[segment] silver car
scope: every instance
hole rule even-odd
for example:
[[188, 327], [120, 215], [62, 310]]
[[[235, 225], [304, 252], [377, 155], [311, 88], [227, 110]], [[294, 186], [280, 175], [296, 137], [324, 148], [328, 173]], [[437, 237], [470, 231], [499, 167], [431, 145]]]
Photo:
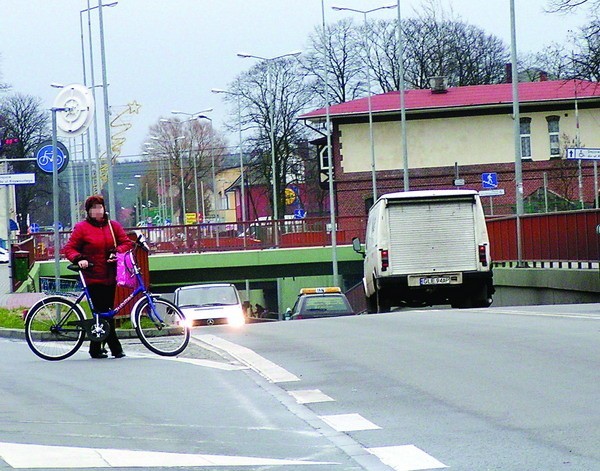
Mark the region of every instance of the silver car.
[[241, 325], [245, 323], [245, 319], [239, 294], [235, 286], [230, 283], [220, 283], [216, 284], [207, 284], [187, 286], [176, 289], [174, 293], [174, 303], [181, 309], [187, 320], [193, 324], [200, 324], [207, 325], [220, 324]]

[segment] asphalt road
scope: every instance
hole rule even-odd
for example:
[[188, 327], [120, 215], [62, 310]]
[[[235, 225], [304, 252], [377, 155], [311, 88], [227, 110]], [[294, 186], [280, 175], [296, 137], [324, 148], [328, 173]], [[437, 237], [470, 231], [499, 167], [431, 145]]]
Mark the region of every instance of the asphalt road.
[[225, 326], [194, 328], [195, 342], [182, 359], [167, 360], [148, 353], [137, 343], [128, 342], [126, 359], [90, 360], [84, 351], [63, 362], [45, 362], [34, 356], [23, 341], [0, 339], [0, 356], [4, 359], [0, 372], [0, 470], [32, 467], [37, 458], [37, 469], [144, 468], [294, 470], [408, 470], [450, 468], [454, 470], [600, 470], [600, 402], [598, 398], [600, 379], [600, 305], [564, 305], [458, 310], [420, 310], [344, 318], [253, 324], [236, 330]]

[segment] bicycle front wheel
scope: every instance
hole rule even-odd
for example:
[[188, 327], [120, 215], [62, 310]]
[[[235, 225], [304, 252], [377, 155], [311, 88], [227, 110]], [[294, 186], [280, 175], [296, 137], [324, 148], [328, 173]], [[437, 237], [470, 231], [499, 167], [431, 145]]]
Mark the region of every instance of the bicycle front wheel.
[[52, 296], [40, 300], [30, 308], [25, 321], [25, 336], [30, 349], [39, 357], [50, 361], [63, 360], [74, 354], [81, 346], [85, 338], [85, 331], [77, 323], [86, 317], [80, 307], [69, 299], [58, 296]]
[[157, 298], [153, 298], [152, 303], [146, 297], [137, 307], [134, 315], [136, 332], [141, 341], [148, 349], [157, 354], [164, 356], [175, 356], [183, 352], [189, 343], [190, 335], [190, 329], [183, 314], [176, 305], [164, 299]]

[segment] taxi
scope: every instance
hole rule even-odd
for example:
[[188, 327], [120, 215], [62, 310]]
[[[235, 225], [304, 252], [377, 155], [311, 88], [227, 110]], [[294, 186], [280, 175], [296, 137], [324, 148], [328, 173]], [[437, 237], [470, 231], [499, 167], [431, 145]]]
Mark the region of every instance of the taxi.
[[287, 310], [286, 315], [286, 319], [293, 320], [332, 317], [354, 315], [355, 313], [348, 300], [339, 287], [321, 287], [319, 288], [302, 288], [295, 303], [293, 308]]

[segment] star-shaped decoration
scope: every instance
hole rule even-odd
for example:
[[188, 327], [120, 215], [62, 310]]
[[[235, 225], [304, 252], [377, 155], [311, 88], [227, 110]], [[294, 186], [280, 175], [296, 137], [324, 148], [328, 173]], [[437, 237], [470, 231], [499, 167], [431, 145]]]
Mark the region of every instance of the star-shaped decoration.
[[139, 114], [139, 109], [140, 111], [141, 105], [135, 100], [132, 102], [128, 103], [128, 110], [129, 114]]

